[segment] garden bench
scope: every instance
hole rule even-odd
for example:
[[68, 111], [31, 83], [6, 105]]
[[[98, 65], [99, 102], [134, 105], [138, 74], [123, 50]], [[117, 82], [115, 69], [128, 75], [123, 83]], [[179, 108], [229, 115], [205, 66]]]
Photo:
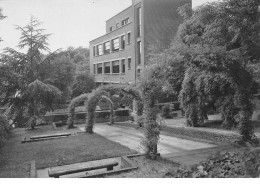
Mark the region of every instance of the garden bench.
[[60, 134], [52, 134], [48, 135], [34, 136], [29, 138], [32, 139], [34, 140], [37, 139], [51, 138], [56, 137], [70, 136], [72, 134], [70, 133], [64, 133]]
[[79, 165], [69, 166], [62, 168], [61, 167], [55, 168], [50, 168], [48, 171], [49, 177], [59, 178], [60, 176], [65, 175], [77, 173], [87, 171], [95, 170], [100, 169], [107, 168], [107, 171], [112, 171], [114, 166], [116, 166], [120, 163], [117, 161], [111, 161], [109, 162], [105, 162], [97, 163], [89, 165]]

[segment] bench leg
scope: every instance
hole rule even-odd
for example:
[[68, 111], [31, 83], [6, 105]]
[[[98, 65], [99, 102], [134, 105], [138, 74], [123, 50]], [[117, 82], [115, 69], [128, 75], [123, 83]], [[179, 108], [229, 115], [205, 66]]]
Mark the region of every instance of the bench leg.
[[113, 170], [113, 166], [109, 166], [108, 168], [107, 166], [107, 171], [112, 171]]

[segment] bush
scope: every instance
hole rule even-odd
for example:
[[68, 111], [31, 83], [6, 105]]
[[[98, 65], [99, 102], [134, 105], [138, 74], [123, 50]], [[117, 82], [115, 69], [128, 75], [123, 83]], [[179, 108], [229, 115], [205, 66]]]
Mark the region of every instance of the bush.
[[260, 149], [253, 149], [251, 150], [247, 150], [242, 153], [229, 153], [229, 152], [222, 154], [218, 152], [210, 158], [205, 161], [201, 162], [198, 164], [194, 165], [189, 169], [181, 165], [175, 172], [170, 172], [166, 173], [166, 176], [171, 176], [177, 178], [237, 178], [254, 177], [252, 178], [260, 177]]

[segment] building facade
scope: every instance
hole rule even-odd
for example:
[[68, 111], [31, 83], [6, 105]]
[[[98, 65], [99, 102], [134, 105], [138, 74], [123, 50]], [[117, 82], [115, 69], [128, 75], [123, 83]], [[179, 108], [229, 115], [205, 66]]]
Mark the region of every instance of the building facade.
[[144, 66], [148, 60], [148, 51], [151, 46], [158, 44], [166, 46], [170, 44], [176, 33], [179, 25], [183, 21], [177, 11], [177, 8], [187, 3], [191, 3], [191, 0], [132, 0], [132, 5], [108, 20], [106, 22], [106, 34], [100, 37], [95, 39], [90, 42], [90, 72], [94, 75], [96, 83], [118, 83], [129, 84], [134, 83], [137, 81]]

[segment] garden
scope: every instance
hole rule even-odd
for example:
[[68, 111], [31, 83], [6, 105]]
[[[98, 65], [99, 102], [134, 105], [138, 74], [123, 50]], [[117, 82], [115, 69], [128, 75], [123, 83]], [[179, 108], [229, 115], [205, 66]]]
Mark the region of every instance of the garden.
[[[259, 64], [259, 54], [255, 48], [259, 48], [260, 39], [259, 24], [256, 18], [259, 4], [257, 0], [242, 1], [229, 0], [221, 2], [205, 4], [192, 11], [189, 4], [179, 7], [179, 12], [184, 21], [179, 27], [176, 35], [171, 45], [167, 48], [162, 48], [158, 45], [152, 47], [141, 76], [137, 83], [132, 85], [102, 85], [96, 87], [92, 76], [83, 73], [89, 73], [89, 68], [80, 72], [81, 63], [65, 56], [73, 53], [75, 50], [49, 52], [47, 45], [49, 34], [45, 34], [43, 29], [37, 28], [41, 25], [36, 18], [32, 17], [30, 23], [24, 27], [16, 26], [22, 35], [18, 48], [28, 50], [25, 54], [10, 48], [6, 48], [0, 59], [0, 94], [5, 94], [1, 98], [1, 106], [4, 107], [0, 117], [0, 177], [27, 177], [30, 170], [28, 162], [35, 159], [37, 169], [41, 169], [97, 160], [136, 154], [137, 152], [119, 144], [111, 141], [95, 133], [94, 126], [98, 117], [106, 118], [109, 125], [114, 126], [116, 117], [132, 115], [134, 126], [141, 126], [143, 135], [141, 143], [145, 150], [145, 154], [127, 158], [139, 170], [113, 175], [109, 175], [104, 177], [171, 177], [175, 178], [234, 177], [260, 177], [260, 169], [259, 132], [260, 122], [252, 121], [252, 115], [255, 109], [252, 96], [260, 91]], [[197, 138], [221, 143], [225, 142], [248, 147], [237, 152], [216, 153], [204, 161], [189, 167], [162, 158], [158, 152], [158, 144], [161, 132], [192, 139]], [[51, 125], [46, 125], [45, 113], [54, 110], [60, 105], [66, 108], [66, 127], [54, 129]], [[56, 133], [68, 133], [74, 136], [21, 144], [23, 138]], [[76, 124], [76, 109], [81, 105], [84, 110], [83, 116], [85, 127], [85, 132], [78, 132]], [[163, 120], [184, 115], [182, 126], [163, 126]], [[236, 136], [225, 136], [210, 132], [207, 128], [235, 132]], [[109, 108], [106, 112], [97, 112], [98, 106], [105, 101]], [[211, 115], [220, 115], [218, 120], [209, 120]], [[21, 128], [11, 129], [13, 124]], [[120, 111], [120, 107], [128, 107]], [[50, 53], [45, 55], [42, 51]]]

